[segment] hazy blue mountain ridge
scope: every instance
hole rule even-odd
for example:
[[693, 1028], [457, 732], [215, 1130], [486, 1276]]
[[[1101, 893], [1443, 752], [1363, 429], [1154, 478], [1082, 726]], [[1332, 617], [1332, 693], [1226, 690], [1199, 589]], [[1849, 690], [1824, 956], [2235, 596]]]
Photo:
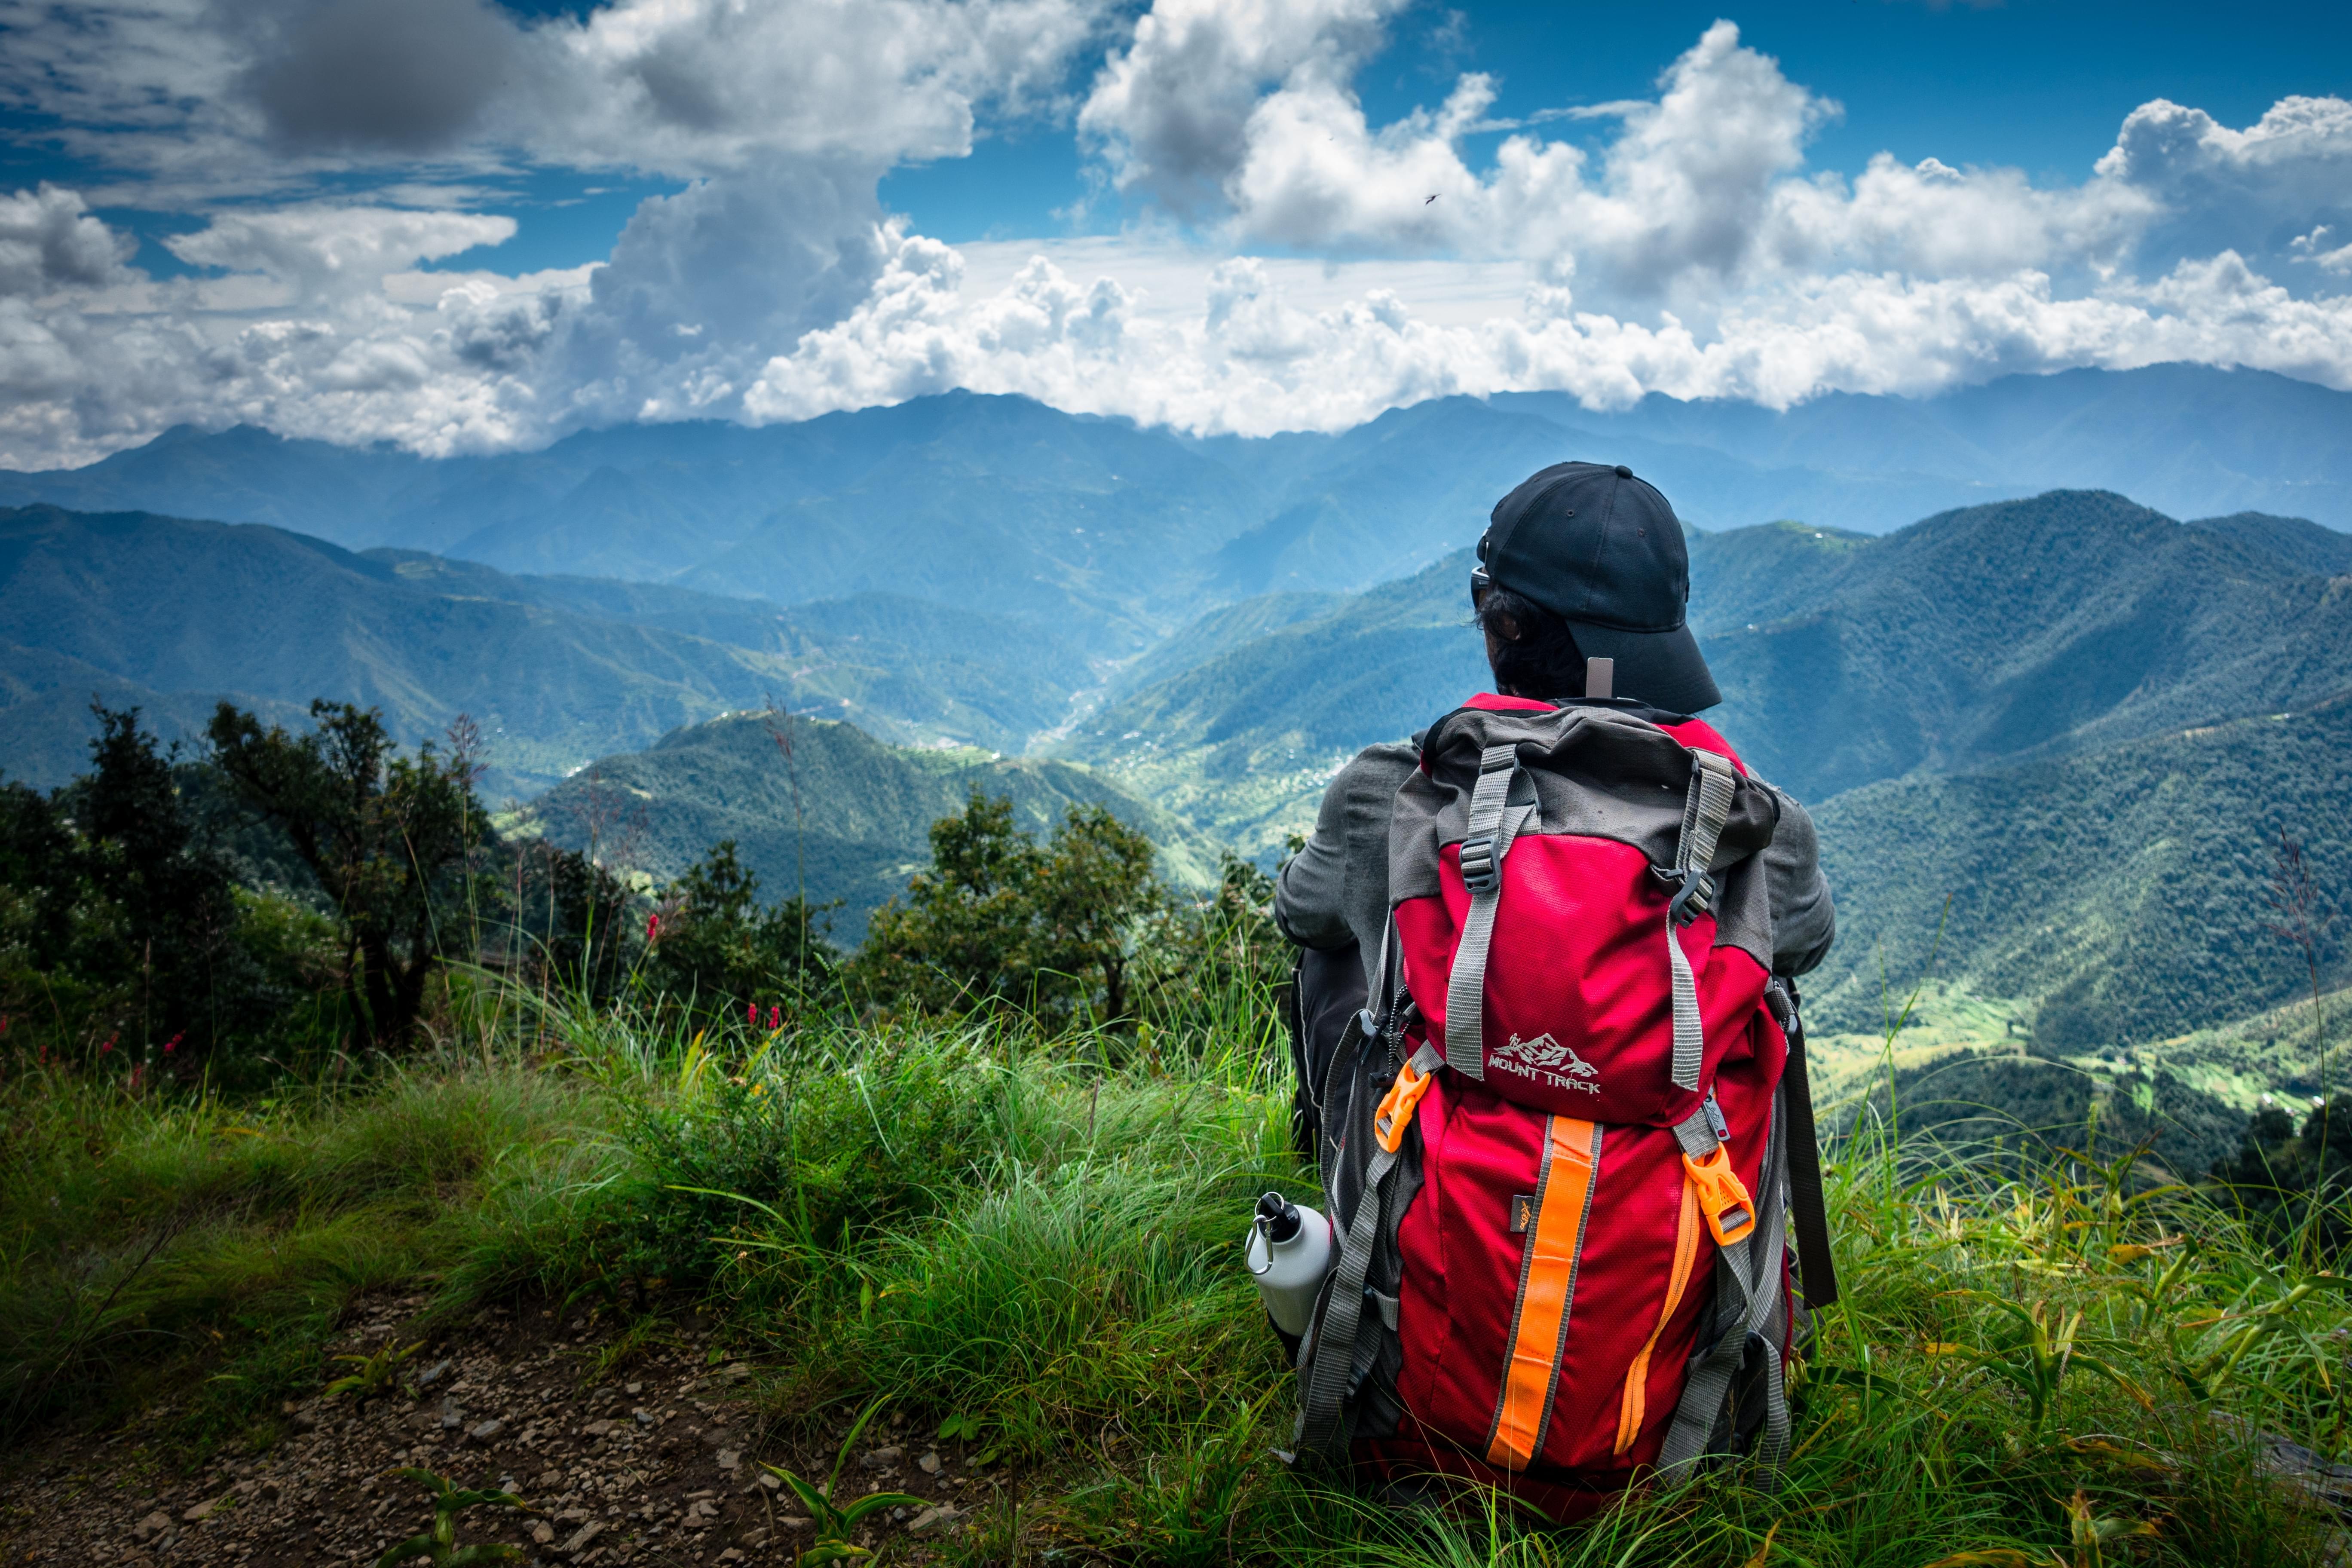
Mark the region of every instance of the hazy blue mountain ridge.
[[1009, 751], [1065, 716], [1075, 683], [1091, 679], [1091, 667], [1064, 642], [999, 618], [915, 600], [858, 599], [793, 611], [656, 587], [508, 577], [487, 567], [396, 552], [363, 555], [278, 528], [189, 521], [142, 513], [83, 514], [41, 506], [0, 511], [1, 688], [0, 764], [10, 775], [53, 785], [82, 766], [90, 699], [142, 707], [167, 737], [191, 737], [222, 698], [287, 718], [318, 696], [380, 707], [403, 741], [436, 738], [463, 711], [484, 730], [492, 795], [534, 793], [596, 756], [650, 743], [680, 726], [775, 699], [796, 710], [851, 714], [887, 738], [976, 740]]
[[[2250, 510], [2311, 518], [2344, 530], [2352, 522], [2352, 395], [2273, 373], [2167, 363], [2121, 373], [2084, 369], [2043, 375], [2013, 375], [1924, 399], [1830, 393], [1779, 413], [1745, 403], [1676, 400], [1654, 394], [1620, 413], [1596, 415], [1560, 394], [1499, 394], [1492, 402], [1590, 430], [1705, 447], [1768, 468], [1794, 466], [1851, 479], [1904, 474], [1970, 482], [2019, 495], [2055, 488], [2116, 489], [2173, 516], [2199, 516]], [[1889, 513], [1874, 524], [1799, 504], [1780, 505], [1774, 513], [1881, 531], [1941, 507], [2001, 495], [1951, 498]]]
[[1832, 395], [1785, 411], [1651, 397], [1622, 412], [1585, 409], [1559, 393], [1432, 400], [1336, 435], [1200, 438], [1051, 409], [1025, 399], [957, 393], [757, 429], [711, 422], [634, 426], [575, 434], [537, 452], [425, 459], [383, 448], [349, 450], [240, 428], [209, 435], [183, 429], [76, 471], [0, 474], [0, 500], [267, 522], [357, 547], [418, 549], [530, 574], [627, 577], [794, 604], [879, 591], [1025, 618], [1103, 657], [1127, 658], [1207, 609], [1264, 591], [1353, 592], [1411, 572], [1475, 538], [1496, 498], [1534, 468], [1571, 457], [1626, 462], [1664, 489], [1691, 524], [1718, 531], [1780, 518], [1879, 533], [1942, 510], [2058, 487], [2116, 489], [2178, 516], [2280, 510], [2352, 527], [2352, 395], [2253, 372], [2158, 365], [2142, 371], [2011, 377], [1933, 399]]

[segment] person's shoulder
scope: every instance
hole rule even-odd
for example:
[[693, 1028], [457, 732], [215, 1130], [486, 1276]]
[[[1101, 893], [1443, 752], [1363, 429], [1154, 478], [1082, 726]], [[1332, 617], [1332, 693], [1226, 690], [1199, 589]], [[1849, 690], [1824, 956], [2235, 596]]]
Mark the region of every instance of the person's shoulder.
[[1341, 768], [1334, 782], [1349, 785], [1366, 785], [1384, 782], [1391, 788], [1419, 766], [1419, 751], [1414, 745], [1406, 742], [1379, 742], [1365, 748]]

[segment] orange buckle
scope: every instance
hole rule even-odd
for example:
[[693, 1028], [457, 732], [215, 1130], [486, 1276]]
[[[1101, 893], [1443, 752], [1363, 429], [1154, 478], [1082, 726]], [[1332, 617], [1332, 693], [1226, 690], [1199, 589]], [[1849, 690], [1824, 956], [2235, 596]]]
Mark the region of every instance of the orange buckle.
[[1751, 1195], [1730, 1165], [1727, 1148], [1719, 1144], [1702, 1160], [1685, 1153], [1682, 1159], [1698, 1198], [1700, 1209], [1716, 1241], [1726, 1247], [1744, 1239], [1754, 1230], [1755, 1217]]
[[1416, 1106], [1434, 1077], [1433, 1073], [1418, 1073], [1411, 1060], [1407, 1061], [1377, 1110], [1373, 1128], [1376, 1141], [1384, 1152], [1393, 1154], [1400, 1149], [1407, 1129], [1411, 1126]]

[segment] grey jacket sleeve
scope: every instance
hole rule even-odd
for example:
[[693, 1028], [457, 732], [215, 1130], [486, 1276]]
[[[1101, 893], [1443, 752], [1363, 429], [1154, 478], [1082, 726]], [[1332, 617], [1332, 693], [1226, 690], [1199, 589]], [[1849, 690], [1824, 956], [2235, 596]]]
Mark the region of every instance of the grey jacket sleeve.
[[1764, 858], [1772, 917], [1775, 973], [1799, 976], [1815, 968], [1828, 953], [1835, 936], [1835, 916], [1830, 889], [1820, 867], [1818, 836], [1808, 813], [1790, 795], [1769, 784], [1780, 805], [1779, 823]]
[[1287, 938], [1303, 946], [1328, 952], [1356, 942], [1365, 949], [1363, 963], [1371, 967], [1388, 916], [1388, 826], [1397, 789], [1417, 764], [1417, 753], [1410, 745], [1392, 743], [1370, 747], [1344, 767], [1327, 788], [1308, 845], [1283, 869], [1275, 905], [1277, 922]]

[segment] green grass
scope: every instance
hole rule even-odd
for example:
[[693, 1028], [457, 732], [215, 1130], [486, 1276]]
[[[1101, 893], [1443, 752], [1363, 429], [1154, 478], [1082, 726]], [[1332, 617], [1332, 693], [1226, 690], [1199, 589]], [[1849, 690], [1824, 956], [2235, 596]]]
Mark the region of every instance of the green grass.
[[955, 1416], [1000, 1449], [1013, 1484], [970, 1539], [974, 1560], [1559, 1564], [1923, 1564], [1967, 1552], [1981, 1562], [2321, 1563], [2332, 1521], [2261, 1473], [2255, 1436], [2271, 1432], [2333, 1455], [2345, 1448], [2346, 1300], [2326, 1274], [2280, 1260], [2207, 1202], [2084, 1166], [2006, 1183], [1994, 1166], [1905, 1150], [1869, 1124], [1833, 1161], [1829, 1187], [1846, 1298], [1822, 1321], [1795, 1387], [1796, 1447], [1776, 1490], [1736, 1468], [1675, 1492], [1638, 1496], [1579, 1529], [1535, 1531], [1476, 1501], [1449, 1518], [1402, 1513], [1291, 1475], [1279, 1461], [1294, 1407], [1287, 1373], [1236, 1259], [1252, 1197], [1265, 1185], [1314, 1193], [1286, 1149], [1286, 1085], [1258, 1013], [1234, 1008], [1223, 1021], [1153, 1037], [1036, 1039], [992, 1020], [868, 1031], [847, 1026], [795, 1038], [650, 1037], [624, 1017], [550, 1016], [560, 1048], [526, 1066], [491, 1050], [263, 1107], [140, 1101], [66, 1079], [19, 1076], [3, 1090], [15, 1154], [1, 1187], [0, 1360], [17, 1426], [45, 1413], [110, 1421], [144, 1399], [173, 1398], [191, 1445], [267, 1439], [277, 1398], [324, 1385], [328, 1331], [352, 1292], [384, 1284], [434, 1289], [443, 1312], [531, 1290], [609, 1301], [634, 1321], [694, 1307], [717, 1317], [726, 1354], [750, 1357], [785, 1433], [824, 1453], [871, 1401], [925, 1426]]
[[0, 1179], [0, 1416], [13, 1431], [68, 1407], [103, 1420], [164, 1392], [184, 1395], [183, 1435], [202, 1447], [262, 1420], [284, 1394], [315, 1390], [325, 1339], [353, 1294], [467, 1268], [483, 1284], [501, 1278], [489, 1265], [558, 1212], [584, 1097], [563, 1077], [478, 1064], [397, 1073], [361, 1089], [233, 1105], [217, 1099], [137, 1100], [112, 1083], [22, 1070], [0, 1089], [11, 1156]]

